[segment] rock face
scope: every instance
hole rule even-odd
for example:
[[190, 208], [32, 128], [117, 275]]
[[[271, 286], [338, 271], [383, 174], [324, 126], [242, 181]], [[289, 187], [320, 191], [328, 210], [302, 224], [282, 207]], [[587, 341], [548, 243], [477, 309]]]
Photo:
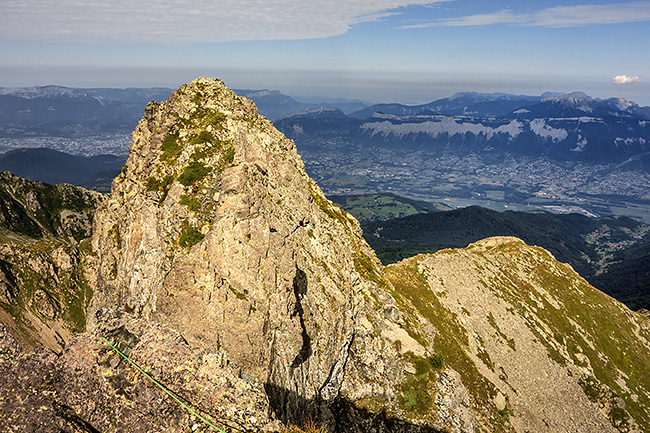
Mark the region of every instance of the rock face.
[[96, 319], [97, 327], [93, 332], [77, 335], [70, 340], [60, 357], [47, 348], [28, 353], [22, 352], [0, 323], [0, 371], [4, 382], [0, 389], [0, 429], [4, 432], [103, 432], [110, 431], [149, 432], [185, 432], [208, 428], [207, 424], [177, 403], [173, 398], [114, 350], [102, 337], [106, 338], [137, 365], [189, 407], [211, 423], [227, 431], [278, 431], [282, 424], [270, 420], [268, 403], [263, 387], [240, 378], [238, 369], [231, 364], [223, 352], [191, 346], [176, 332], [158, 324], [134, 318], [122, 312], [111, 310], [99, 310]]
[[464, 249], [444, 250], [432, 255], [420, 255], [388, 267], [386, 271], [396, 288], [395, 297], [407, 323], [411, 317], [424, 318], [434, 324], [439, 331], [435, 341], [435, 351], [445, 356], [445, 362], [461, 374], [477, 412], [479, 425], [492, 425], [492, 430], [549, 432], [570, 431], [593, 432], [640, 432], [650, 430], [650, 417], [646, 409], [650, 406], [650, 336], [648, 320], [591, 286], [567, 265], [558, 262], [544, 249], [527, 245], [517, 238], [495, 237], [477, 242]]
[[69, 243], [76, 243], [91, 235], [93, 215], [98, 204], [102, 202], [104, 198], [101, 194], [68, 184], [49, 185], [41, 182], [24, 179], [7, 172], [0, 172], [0, 227], [5, 231], [11, 232], [16, 236], [20, 236], [36, 240], [47, 239], [54, 239]]
[[83, 252], [89, 250], [90, 242], [80, 242], [91, 235], [92, 221], [95, 208], [105, 198], [100, 194], [67, 184], [51, 185], [23, 179], [4, 171], [0, 175], [0, 319], [24, 349], [44, 346], [60, 351], [66, 341], [73, 333], [83, 331], [85, 327], [85, 309], [93, 292], [84, 271], [87, 257]]
[[[258, 115], [253, 103], [234, 94], [218, 80], [199, 79], [175, 91], [165, 103], [149, 105], [133, 136], [130, 156], [122, 172], [113, 182], [111, 197], [95, 216], [93, 246], [99, 261], [98, 282], [89, 315], [101, 307], [117, 308], [174, 327], [191, 343], [224, 350], [245, 374], [264, 384], [277, 416], [284, 421], [299, 422], [308, 415], [332, 428], [350, 419], [349, 431], [362, 431], [372, 423], [388, 423], [386, 412], [401, 414], [400, 386], [412, 361], [401, 356], [395, 341], [421, 357], [429, 355], [426, 340], [416, 341], [399, 325], [399, 313], [378, 259], [362, 238], [358, 221], [327, 200], [307, 174], [293, 143], [276, 130], [270, 122]], [[473, 415], [470, 411], [454, 417], [459, 430], [471, 431]], [[426, 426], [445, 426], [432, 415], [417, 422]], [[359, 419], [357, 406], [367, 415], [366, 425]], [[455, 389], [463, 390], [459, 379], [450, 381]], [[397, 431], [410, 428], [406, 422]]]

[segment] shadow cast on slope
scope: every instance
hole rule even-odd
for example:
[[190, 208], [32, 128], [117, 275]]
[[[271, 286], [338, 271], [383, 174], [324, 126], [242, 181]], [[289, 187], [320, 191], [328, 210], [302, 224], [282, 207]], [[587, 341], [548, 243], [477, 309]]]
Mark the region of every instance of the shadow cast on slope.
[[366, 433], [370, 432], [383, 433], [443, 433], [447, 430], [440, 430], [428, 425], [419, 425], [396, 417], [385, 410], [375, 412], [357, 407], [351, 400], [340, 396], [332, 401], [326, 402], [319, 399], [307, 399], [294, 392], [273, 384], [266, 383], [265, 388], [274, 415], [287, 425], [303, 426], [311, 422], [315, 425], [337, 433]]

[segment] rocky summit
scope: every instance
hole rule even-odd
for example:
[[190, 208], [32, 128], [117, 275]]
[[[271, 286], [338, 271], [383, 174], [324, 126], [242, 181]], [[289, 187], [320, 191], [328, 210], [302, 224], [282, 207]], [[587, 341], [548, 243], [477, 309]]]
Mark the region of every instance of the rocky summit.
[[[68, 243], [80, 256], [78, 268], [93, 296], [81, 302], [85, 332], [62, 336], [59, 347], [20, 348], [12, 327], [0, 328], [0, 370], [6, 379], [0, 387], [0, 431], [150, 431], [183, 432], [218, 428], [224, 431], [281, 432], [288, 426], [312, 423], [333, 432], [638, 432], [650, 430], [650, 366], [650, 321], [590, 286], [567, 265], [557, 262], [547, 251], [513, 238], [490, 238], [463, 249], [418, 256], [384, 268], [363, 238], [358, 221], [328, 200], [306, 172], [294, 145], [261, 116], [252, 102], [233, 93], [219, 80], [201, 78], [179, 88], [163, 103], [150, 103], [132, 136], [130, 155], [107, 198], [96, 201], [91, 245]], [[13, 300], [1, 304], [9, 312]]]
[[[399, 312], [375, 254], [363, 239], [358, 221], [327, 200], [317, 185], [307, 176], [295, 146], [258, 113], [253, 103], [237, 96], [217, 80], [199, 79], [173, 93], [167, 102], [147, 105], [145, 116], [135, 130], [130, 155], [121, 174], [114, 180], [110, 198], [96, 214], [92, 244], [99, 261], [97, 284], [89, 315], [100, 308], [115, 308], [173, 327], [192, 343], [221, 349], [252, 379], [264, 385], [276, 415], [284, 422], [299, 422], [308, 415], [334, 430], [343, 413], [348, 414], [356, 401], [382, 401], [394, 412], [399, 411], [399, 385], [404, 379], [406, 362], [393, 345], [397, 338], [421, 356], [429, 355], [427, 348], [412, 338], [399, 324]], [[471, 426], [470, 414], [462, 422]]]

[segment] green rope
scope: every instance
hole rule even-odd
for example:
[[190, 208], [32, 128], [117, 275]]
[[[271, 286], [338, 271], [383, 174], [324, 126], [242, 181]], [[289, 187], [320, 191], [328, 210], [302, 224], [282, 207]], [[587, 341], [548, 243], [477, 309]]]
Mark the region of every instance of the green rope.
[[107, 340], [105, 337], [101, 337], [105, 342], [132, 365], [137, 369], [150, 380], [164, 391], [186, 409], [191, 413], [221, 433], [225, 433], [224, 431], [214, 425], [206, 419], [197, 413], [188, 406], [162, 385], [148, 374], [128, 357]]

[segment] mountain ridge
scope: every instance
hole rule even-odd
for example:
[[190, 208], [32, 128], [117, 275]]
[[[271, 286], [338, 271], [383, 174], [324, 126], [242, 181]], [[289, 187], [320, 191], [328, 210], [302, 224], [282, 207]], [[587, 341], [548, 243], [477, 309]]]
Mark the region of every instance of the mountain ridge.
[[[297, 142], [299, 146], [310, 151], [355, 151], [375, 153], [383, 149], [396, 151], [405, 150], [464, 156], [472, 154], [495, 158], [511, 155], [521, 157], [544, 157], [559, 161], [578, 162], [590, 164], [617, 164], [650, 151], [649, 109], [607, 101], [598, 101], [580, 92], [531, 100], [502, 100], [481, 107], [483, 98], [474, 96], [474, 105], [465, 103], [462, 97], [456, 98], [463, 103], [447, 98], [444, 103], [409, 106], [390, 104], [373, 106], [336, 121], [331, 119], [303, 119], [299, 117], [287, 117], [276, 122], [279, 129]], [[343, 148], [337, 143], [348, 143]], [[507, 106], [497, 105], [505, 101]]]
[[[94, 431], [123, 428], [126, 419], [132, 431], [189, 431], [197, 420], [181, 410], [103, 342], [104, 337], [205, 414], [236, 428], [275, 432], [309, 418], [319, 426], [339, 432], [413, 433], [492, 431], [505, 432], [580, 430], [590, 432], [640, 432], [650, 426], [645, 410], [650, 398], [647, 360], [650, 355], [650, 331], [646, 319], [589, 286], [571, 268], [556, 261], [547, 251], [512, 238], [491, 238], [462, 249], [421, 256], [384, 268], [363, 238], [358, 221], [327, 199], [306, 171], [294, 144], [258, 113], [251, 100], [237, 96], [219, 80], [200, 78], [176, 90], [165, 102], [148, 104], [134, 134], [128, 162], [112, 184], [112, 191], [94, 214], [92, 240], [85, 267], [93, 293], [88, 310], [86, 331], [70, 338], [61, 356], [51, 351], [20, 352], [0, 327], [0, 369], [9, 380], [0, 384], [0, 427], [14, 428], [8, 412], [30, 426], [49, 424], [61, 429]], [[210, 399], [217, 384], [234, 394], [241, 392], [260, 406], [237, 407], [237, 401]]]
[[[503, 93], [460, 92], [446, 98], [442, 98], [425, 104], [409, 105], [393, 103], [376, 104], [351, 114], [348, 116], [364, 120], [372, 116], [376, 112], [387, 114], [404, 115], [429, 114], [438, 114], [451, 116], [458, 115], [463, 115], [487, 117], [498, 117], [511, 116], [515, 111], [527, 109], [541, 103], [549, 104], [556, 107], [568, 107], [572, 101], [575, 109], [575, 102], [579, 101], [590, 110], [581, 112], [590, 113], [597, 107], [601, 107], [602, 112], [609, 114], [619, 111], [644, 118], [649, 119], [650, 107], [640, 107], [635, 103], [622, 98], [611, 98], [601, 99], [593, 98], [580, 91], [566, 93], [559, 93], [547, 92], [539, 96]], [[567, 117], [556, 110], [551, 117]], [[607, 106], [612, 110], [604, 110]]]
[[0, 155], [0, 171], [9, 171], [20, 177], [52, 184], [67, 183], [92, 189], [98, 189], [107, 193], [111, 187], [98, 182], [98, 178], [102, 176], [113, 178], [119, 173], [124, 162], [124, 158], [112, 155], [97, 155], [88, 157], [69, 154], [46, 148], [29, 148], [12, 150]]
[[[596, 354], [602, 347], [624, 345], [639, 338], [640, 347], [650, 348], [648, 321], [577, 278], [564, 278], [575, 274], [571, 268], [552, 259], [552, 255], [541, 248], [528, 246], [516, 238], [496, 237], [482, 240], [464, 248], [417, 256], [387, 267], [387, 275], [400, 291], [394, 293], [403, 312], [418, 312], [440, 324], [445, 318], [447, 323], [439, 328], [441, 335], [435, 348], [464, 377], [492, 378], [486, 383], [475, 379], [470, 389], [486, 387], [482, 392], [484, 404], [498, 404], [502, 414], [507, 414], [515, 431], [644, 431], [643, 423], [647, 423], [646, 402], [632, 408], [626, 402], [648, 398], [648, 394], [636, 394], [619, 378], [629, 379], [623, 369], [640, 367], [637, 378], [645, 380], [647, 365], [627, 350], [599, 360]], [[544, 401], [542, 408], [526, 411], [524, 400]], [[611, 327], [612, 322], [632, 324], [621, 335]], [[423, 290], [407, 283], [413, 280], [420, 280]], [[550, 413], [565, 413], [570, 406], [571, 416], [554, 416]], [[575, 404], [579, 401], [590, 402], [591, 408]], [[634, 412], [639, 425], [628, 414], [628, 409]], [[533, 416], [535, 410], [545, 415]]]
[[[636, 310], [650, 307], [650, 289], [644, 276], [649, 270], [644, 261], [650, 241], [650, 226], [646, 225], [625, 217], [609, 217], [593, 218], [575, 214], [557, 215], [546, 213], [499, 212], [476, 206], [472, 206], [441, 213], [420, 214], [392, 220], [363, 224], [365, 238], [386, 265], [420, 253], [431, 253], [447, 248], [462, 248], [481, 239], [494, 236], [516, 236], [531, 245], [538, 245], [552, 252], [559, 261], [569, 263], [579, 274], [601, 290]], [[613, 274], [608, 274], [613, 265]], [[621, 278], [627, 283], [622, 285]], [[631, 278], [636, 273], [638, 278]]]
[[88, 252], [94, 211], [105, 198], [101, 194], [68, 184], [50, 185], [20, 178], [7, 172], [0, 172], [0, 321], [4, 323], [20, 346], [26, 350], [44, 346], [59, 351], [72, 335], [84, 331], [86, 324], [86, 308], [93, 293], [86, 270], [88, 266]]

